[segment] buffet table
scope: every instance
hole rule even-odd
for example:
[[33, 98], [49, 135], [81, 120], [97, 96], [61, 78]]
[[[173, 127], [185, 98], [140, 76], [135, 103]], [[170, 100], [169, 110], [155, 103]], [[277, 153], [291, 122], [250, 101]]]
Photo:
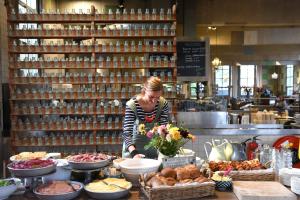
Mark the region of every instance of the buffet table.
[[[233, 192], [220, 192], [216, 191], [216, 195], [215, 196], [200, 198], [203, 199], [208, 199], [215, 200], [213, 199], [232, 200], [238, 200]], [[132, 194], [126, 198], [123, 199], [134, 200], [147, 200], [146, 196], [137, 188], [133, 188], [130, 193]], [[35, 194], [30, 193], [26, 193], [22, 195], [14, 195], [7, 199], [12, 200], [38, 200], [38, 198], [33, 195]], [[75, 198], [78, 200], [92, 199], [84, 192], [83, 191], [79, 198]], [[300, 198], [298, 198], [299, 200], [300, 200]]]
[[[216, 191], [216, 195], [214, 196], [200, 198], [203, 199], [207, 199], [214, 200], [218, 199], [223, 200], [238, 200], [238, 199], [233, 192], [220, 192]], [[147, 199], [143, 193], [137, 188], [133, 188], [130, 193], [132, 194], [126, 198], [121, 198], [124, 200], [147, 200]], [[33, 195], [35, 194], [30, 193], [26, 193], [23, 195], [14, 195], [7, 199], [12, 200], [38, 200], [38, 198]], [[82, 194], [75, 200], [81, 200], [92, 199], [85, 194], [87, 193], [82, 192]], [[300, 200], [300, 196], [298, 196], [298, 200]]]

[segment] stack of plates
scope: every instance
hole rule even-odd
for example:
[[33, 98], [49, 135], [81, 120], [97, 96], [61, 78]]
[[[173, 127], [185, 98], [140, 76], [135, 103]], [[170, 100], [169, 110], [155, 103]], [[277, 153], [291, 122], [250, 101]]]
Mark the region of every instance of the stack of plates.
[[291, 191], [299, 195], [300, 195], [300, 178], [298, 177], [294, 177], [294, 175], [291, 179]]
[[300, 179], [300, 169], [294, 168], [288, 169], [290, 168], [283, 168], [279, 170], [279, 180], [282, 184], [287, 186], [291, 186], [291, 178], [294, 177], [299, 177]]

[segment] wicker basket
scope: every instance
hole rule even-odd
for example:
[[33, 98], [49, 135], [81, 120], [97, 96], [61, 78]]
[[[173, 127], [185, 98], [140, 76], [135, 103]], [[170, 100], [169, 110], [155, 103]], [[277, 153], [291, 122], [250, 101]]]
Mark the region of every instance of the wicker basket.
[[213, 182], [198, 183], [185, 185], [171, 186], [164, 186], [160, 187], [152, 188], [148, 186], [145, 186], [144, 182], [141, 182], [141, 189], [147, 197], [150, 200], [161, 200], [172, 199], [179, 200], [184, 199], [199, 198], [214, 195], [215, 193], [215, 183]]
[[232, 171], [230, 172], [229, 176], [231, 176], [232, 180], [235, 181], [274, 181], [275, 179], [275, 174], [274, 170], [270, 168], [271, 169], [257, 170], [250, 170]]

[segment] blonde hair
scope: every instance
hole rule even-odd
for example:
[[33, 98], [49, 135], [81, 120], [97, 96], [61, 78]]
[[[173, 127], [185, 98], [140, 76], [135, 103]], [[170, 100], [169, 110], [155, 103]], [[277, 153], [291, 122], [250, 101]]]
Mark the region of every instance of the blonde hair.
[[163, 84], [161, 80], [162, 79], [156, 78], [158, 77], [151, 76], [151, 77], [147, 79], [147, 80], [144, 84], [144, 86], [142, 90], [142, 93], [144, 93], [146, 89], [152, 91], [162, 91], [163, 89]]

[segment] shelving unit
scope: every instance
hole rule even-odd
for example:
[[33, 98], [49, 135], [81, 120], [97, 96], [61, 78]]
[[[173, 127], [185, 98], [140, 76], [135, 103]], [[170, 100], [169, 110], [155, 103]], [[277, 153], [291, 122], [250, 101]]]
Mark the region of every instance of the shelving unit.
[[[18, 14], [8, 7], [8, 20], [10, 88], [10, 103], [12, 128], [11, 133], [13, 150], [17, 153], [19, 149], [38, 150], [45, 150], [51, 148], [75, 147], [88, 147], [91, 151], [101, 150], [101, 146], [112, 146], [108, 151], [112, 154], [120, 153], [121, 148], [122, 120], [124, 116], [125, 103], [130, 98], [140, 92], [139, 86], [151, 75], [160, 77], [165, 84], [164, 95], [170, 102], [171, 107], [170, 114], [176, 114], [175, 100], [176, 96], [176, 16], [169, 12], [165, 14], [148, 14], [139, 12], [135, 14], [100, 14], [93, 5], [87, 14], [81, 13], [36, 13]], [[38, 54], [37, 58], [31, 59], [27, 57], [21, 58], [20, 54]], [[22, 39], [37, 39], [34, 44], [26, 42]], [[23, 26], [23, 23], [35, 24], [34, 28]]]

